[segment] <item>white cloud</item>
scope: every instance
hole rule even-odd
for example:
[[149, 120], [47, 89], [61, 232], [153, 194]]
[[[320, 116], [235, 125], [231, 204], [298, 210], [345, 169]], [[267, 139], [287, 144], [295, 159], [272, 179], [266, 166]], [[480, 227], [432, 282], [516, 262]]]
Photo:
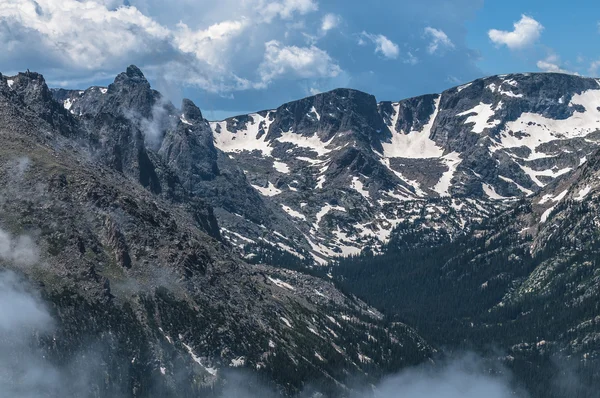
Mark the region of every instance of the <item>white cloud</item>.
[[592, 62], [589, 69], [589, 74], [592, 76], [597, 76], [599, 71], [600, 71], [600, 60], [595, 60], [597, 61]]
[[491, 29], [488, 33], [489, 38], [497, 45], [504, 45], [513, 50], [523, 49], [535, 43], [539, 38], [544, 28], [543, 25], [534, 19], [525, 15], [522, 15], [520, 20], [514, 23], [514, 31], [504, 31], [493, 29]]
[[[56, 57], [66, 57], [65, 61], [89, 70], [108, 66], [127, 55], [148, 53], [148, 47], [156, 51], [163, 51], [167, 48], [170, 37], [170, 31], [132, 7], [121, 7], [111, 11], [105, 5], [93, 2], [81, 2], [73, 0], [38, 0], [37, 3], [25, 0], [17, 0], [0, 3], [0, 21], [6, 22], [0, 27], [3, 31], [0, 36], [8, 36], [17, 31], [22, 35], [29, 34], [24, 39], [30, 39], [33, 33], [45, 48]], [[20, 51], [18, 47], [12, 50]], [[22, 43], [26, 46], [30, 43]]]
[[295, 12], [302, 15], [319, 10], [318, 9], [318, 4], [312, 0], [285, 0], [279, 1], [261, 0], [257, 2], [256, 8], [261, 16], [262, 15], [268, 23], [276, 17], [279, 17], [283, 19], [291, 19]]
[[280, 76], [291, 75], [302, 78], [329, 78], [338, 76], [342, 71], [340, 67], [330, 56], [326, 51], [314, 46], [307, 47], [287, 46], [273, 39], [265, 44], [266, 49], [264, 59], [260, 66], [259, 71], [261, 76], [262, 86], [266, 86], [274, 79]]
[[327, 32], [335, 28], [339, 25], [341, 21], [341, 17], [340, 16], [335, 14], [329, 13], [324, 16], [322, 20], [321, 29], [323, 32]]
[[174, 42], [177, 48], [183, 52], [194, 54], [197, 59], [206, 61], [209, 65], [220, 68], [224, 66], [223, 62], [228, 56], [231, 41], [241, 35], [248, 26], [247, 20], [239, 21], [225, 21], [211, 26], [204, 30], [199, 30], [195, 31], [189, 28], [185, 23], [178, 23], [178, 29], [174, 34]]
[[538, 61], [536, 65], [541, 71], [546, 72], [560, 73], [571, 74], [578, 74], [564, 69], [560, 65], [560, 57], [554, 53], [550, 53], [545, 59]]
[[445, 48], [449, 49], [454, 48], [454, 44], [449, 38], [446, 33], [441, 30], [430, 27], [425, 27], [425, 35], [430, 38], [430, 42], [428, 46], [427, 51], [431, 54], [437, 53], [438, 49]]
[[385, 36], [381, 34], [376, 35], [365, 32], [362, 32], [358, 40], [359, 45], [365, 45], [366, 43], [365, 39], [369, 40], [374, 43], [376, 47], [375, 52], [380, 54], [389, 59], [397, 59], [400, 53], [398, 45], [389, 39]]
[[[0, 42], [4, 43], [0, 56], [0, 67], [22, 65], [33, 69], [40, 64], [44, 72], [50, 71], [49, 80], [66, 85], [78, 84], [91, 76], [113, 76], [126, 65], [135, 63], [151, 75], [164, 76], [181, 85], [194, 85], [210, 92], [223, 93], [251, 88], [264, 83], [251, 81], [263, 59], [266, 37], [286, 30], [292, 19], [295, 24], [302, 24], [301, 16], [316, 11], [318, 7], [316, 0], [245, 0], [232, 9], [230, 0], [223, 0], [229, 4], [225, 13], [220, 4], [206, 10], [208, 22], [200, 23], [188, 18], [185, 23], [159, 23], [156, 17], [165, 20], [166, 6], [153, 0], [130, 0], [139, 7], [125, 5], [124, 0], [13, 0], [0, 3]], [[181, 12], [182, 4], [176, 2], [172, 6]], [[335, 20], [327, 18], [327, 27], [331, 27]]]
[[25, 235], [15, 237], [0, 228], [0, 259], [21, 266], [30, 266], [35, 264], [39, 259], [39, 251], [36, 245], [30, 237]]

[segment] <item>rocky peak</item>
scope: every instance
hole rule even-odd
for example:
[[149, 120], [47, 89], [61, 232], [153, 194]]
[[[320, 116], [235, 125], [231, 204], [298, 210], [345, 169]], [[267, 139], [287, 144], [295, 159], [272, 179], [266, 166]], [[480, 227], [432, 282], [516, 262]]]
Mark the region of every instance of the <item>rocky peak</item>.
[[145, 85], [149, 85], [149, 83], [145, 77], [143, 73], [136, 65], [131, 65], [127, 67], [126, 71], [119, 74], [115, 79], [115, 83], [120, 82], [132, 82], [141, 83]]
[[63, 106], [54, 99], [52, 91], [48, 87], [44, 78], [41, 74], [28, 71], [18, 73], [16, 76], [6, 77], [6, 83], [5, 94], [10, 97], [15, 96], [27, 108], [35, 113], [64, 136], [69, 136], [73, 135], [77, 122], [73, 120]]
[[[384, 134], [385, 126], [377, 114], [377, 103], [374, 96], [353, 89], [338, 89], [288, 103], [281, 106], [273, 112], [274, 119], [271, 125], [266, 139], [270, 141], [278, 138], [283, 134], [292, 132], [305, 137], [316, 135], [323, 143], [332, 140], [337, 142], [339, 137], [342, 144], [351, 141], [368, 145], [373, 144], [377, 146], [380, 134]], [[343, 133], [343, 137], [338, 133]]]
[[181, 111], [185, 119], [191, 121], [199, 122], [203, 120], [202, 114], [199, 108], [195, 104], [194, 102], [189, 99], [182, 99]]
[[127, 68], [127, 71], [119, 74], [111, 85], [109, 85], [107, 94], [111, 99], [104, 102], [104, 108], [108, 108], [111, 111], [122, 111], [134, 112], [144, 118], [153, 118], [153, 108], [163, 102], [165, 102], [165, 106], [174, 109], [174, 107], [169, 103], [163, 100], [159, 92], [153, 90], [143, 74], [138, 68], [132, 65]]
[[44, 104], [48, 105], [53, 99], [52, 95], [42, 75], [38, 73], [27, 71], [29, 72], [21, 72], [13, 77], [7, 78], [8, 87], [19, 94], [24, 101], [31, 106], [38, 106]]

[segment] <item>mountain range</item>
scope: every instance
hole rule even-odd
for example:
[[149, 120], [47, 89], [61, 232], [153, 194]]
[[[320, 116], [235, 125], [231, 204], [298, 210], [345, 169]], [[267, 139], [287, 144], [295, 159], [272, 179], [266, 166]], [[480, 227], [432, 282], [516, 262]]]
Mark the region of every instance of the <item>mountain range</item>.
[[[384, 374], [463, 348], [495, 353], [489, 342], [500, 344], [501, 362], [519, 373], [533, 396], [570, 396], [549, 383], [556, 354], [570, 359], [589, 383], [597, 383], [600, 348], [600, 269], [597, 264], [600, 116], [600, 80], [562, 74], [517, 74], [488, 77], [435, 94], [392, 102], [378, 102], [372, 95], [349, 89], [338, 89], [282, 105], [276, 109], [209, 122], [191, 100], [183, 100], [180, 110], [155, 90], [137, 67], [131, 65], [108, 86], [77, 90], [49, 89], [41, 75], [30, 72], [0, 77], [0, 124], [3, 134], [1, 227], [13, 242], [30, 235], [40, 256], [33, 261], [3, 261], [40, 289], [57, 324], [53, 337], [39, 336], [35, 340], [57, 367], [70, 371], [90, 342], [103, 347], [99, 360], [105, 377], [93, 381], [90, 396], [191, 396], [218, 388], [228, 367], [250, 368], [288, 394], [301, 391], [310, 380], [332, 395], [348, 393], [348, 378], [373, 382]], [[577, 389], [579, 396], [594, 396], [594, 390]]]

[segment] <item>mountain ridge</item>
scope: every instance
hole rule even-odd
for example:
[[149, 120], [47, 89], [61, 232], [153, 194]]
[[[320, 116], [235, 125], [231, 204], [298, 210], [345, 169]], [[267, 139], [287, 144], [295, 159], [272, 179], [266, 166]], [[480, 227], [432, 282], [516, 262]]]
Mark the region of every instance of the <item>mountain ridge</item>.
[[[389, 369], [423, 362], [436, 351], [405, 324], [389, 324], [377, 310], [352, 297], [343, 294], [331, 282], [301, 273], [262, 265], [247, 265], [221, 236], [218, 219], [209, 201], [195, 195], [197, 181], [210, 181], [195, 160], [190, 164], [174, 155], [180, 152], [176, 144], [189, 144], [189, 152], [202, 154], [214, 149], [217, 158], [202, 158], [210, 166], [217, 164], [221, 175], [229, 173], [217, 163], [219, 152], [211, 146], [210, 130], [198, 121], [201, 112], [184, 102], [184, 115], [160, 99], [134, 68], [119, 76], [105, 92], [101, 87], [75, 93], [77, 101], [60, 103], [47, 95], [49, 91], [40, 74], [18, 74], [13, 80], [0, 75], [0, 134], [4, 142], [0, 151], [2, 191], [0, 203], [1, 239], [14, 254], [0, 253], [0, 264], [27, 279], [44, 298], [55, 327], [50, 334], [17, 332], [28, 344], [19, 344], [9, 350], [26, 347], [40, 349], [34, 353], [53, 372], [65, 379], [53, 385], [31, 386], [31, 396], [135, 397], [216, 395], [228, 368], [242, 367], [254, 370], [262, 378], [290, 395], [300, 391], [309, 379], [331, 395], [343, 394], [348, 376], [373, 381]], [[163, 152], [151, 140], [164, 128], [170, 136]], [[86, 384], [83, 387], [69, 382], [85, 376]], [[227, 174], [218, 182], [233, 185]], [[378, 343], [367, 338], [368, 332], [378, 336]], [[21, 350], [9, 358], [21, 358]]]
[[[479, 80], [440, 93], [386, 104], [365, 93], [341, 89], [285, 104], [276, 109], [209, 123], [192, 101], [184, 100], [179, 110], [152, 88], [139, 69], [131, 66], [110, 85], [79, 91], [49, 91], [40, 74], [28, 73], [0, 79], [0, 115], [6, 144], [0, 151], [4, 196], [0, 202], [4, 230], [19, 243], [31, 234], [46, 264], [14, 269], [28, 276], [47, 296], [64, 331], [54, 349], [37, 340], [51, 358], [76, 358], [89, 330], [112, 350], [119, 341], [123, 356], [101, 358], [107, 368], [127, 368], [133, 376], [128, 380], [108, 372], [110, 382], [96, 382], [97, 396], [110, 396], [118, 387], [145, 397], [152, 393], [137, 388], [158, 380], [161, 396], [201, 393], [218, 383], [220, 370], [241, 365], [253, 368], [291, 395], [315, 376], [332, 395], [347, 392], [344, 382], [350, 374], [368, 382], [390, 371], [431, 359], [437, 350], [426, 341], [453, 349], [465, 349], [465, 342], [489, 354], [489, 339], [500, 342], [507, 353], [498, 360], [516, 371], [538, 397], [561, 394], [551, 388], [553, 354], [566, 352], [592, 381], [597, 377], [598, 331], [597, 201], [600, 140], [600, 81], [564, 75], [502, 75]], [[353, 295], [366, 299], [402, 323], [388, 323], [386, 317]], [[185, 383], [174, 382], [182, 364]]]
[[[598, 80], [560, 74], [514, 74], [488, 77], [435, 94], [412, 98], [396, 102], [374, 102], [356, 111], [351, 100], [335, 91], [305, 98], [261, 114], [253, 114], [211, 123], [216, 145], [246, 167], [247, 175], [262, 195], [284, 207], [296, 219], [315, 217], [319, 210], [303, 211], [302, 202], [287, 198], [297, 191], [318, 195], [321, 189], [336, 190], [336, 197], [344, 197], [347, 185], [359, 195], [345, 208], [347, 214], [362, 201], [364, 205], [379, 207], [387, 220], [402, 219], [387, 213], [384, 206], [373, 202], [388, 202], [403, 207], [405, 202], [446, 196], [479, 200], [486, 203], [465, 203], [470, 208], [484, 207], [490, 212], [499, 201], [531, 194], [553, 179], [576, 168], [597, 146], [598, 116], [581, 104], [593, 99], [600, 87]], [[345, 235], [370, 234], [375, 240], [355, 241], [348, 246], [348, 252], [356, 253], [355, 248], [366, 245], [378, 246], [389, 238], [390, 228], [382, 225], [365, 209], [354, 225], [372, 225], [362, 230], [343, 224], [337, 225]], [[313, 253], [324, 258], [335, 256], [330, 250], [343, 244], [317, 231], [307, 236]], [[294, 113], [293, 124], [278, 125], [277, 118], [289, 119], [290, 107], [301, 110]], [[364, 124], [375, 111], [379, 113], [378, 121]], [[339, 208], [325, 196], [320, 203]], [[569, 124], [577, 129], [574, 134], [565, 133]], [[303, 179], [289, 179], [289, 171]], [[350, 130], [340, 126], [349, 119]], [[589, 118], [582, 123], [580, 115]]]
[[[292, 262], [322, 264], [339, 255], [359, 254], [365, 247], [378, 253], [405, 218], [400, 214], [411, 212], [417, 201], [448, 197], [453, 199], [443, 206], [422, 205], [419, 211], [433, 212], [437, 220], [430, 227], [445, 229], [448, 236], [456, 236], [455, 223], [465, 228], [473, 216], [477, 219], [503, 206], [502, 201], [532, 194], [553, 179], [576, 168], [598, 145], [593, 131], [600, 125], [590, 118], [571, 136], [565, 133], [567, 126], [590, 112], [581, 103], [589, 100], [584, 94], [600, 87], [597, 79], [550, 73], [532, 74], [525, 73], [487, 77], [434, 94], [410, 98], [395, 102], [379, 102], [370, 94], [351, 89], [337, 89], [284, 104], [277, 108], [214, 122], [199, 121], [196, 125], [209, 123], [215, 147], [225, 154], [217, 155], [206, 137], [202, 156], [212, 159], [196, 177], [200, 196], [211, 195], [214, 183], [203, 181], [214, 178], [218, 163], [230, 171], [227, 184], [230, 194], [213, 199], [226, 238], [238, 246], [245, 257], [255, 258], [267, 248], [278, 257], [292, 255]], [[89, 108], [85, 100], [98, 97], [91, 88], [78, 106], [79, 92], [71, 92], [69, 100], [57, 94], [73, 114]], [[275, 235], [265, 240], [260, 224], [276, 231]], [[223, 197], [237, 198], [223, 208]], [[327, 220], [329, 227], [320, 228], [320, 220]], [[347, 204], [339, 206], [340, 197]], [[404, 209], [397, 212], [392, 205]], [[535, 142], [536, 134], [543, 141]], [[249, 197], [252, 204], [244, 204]]]

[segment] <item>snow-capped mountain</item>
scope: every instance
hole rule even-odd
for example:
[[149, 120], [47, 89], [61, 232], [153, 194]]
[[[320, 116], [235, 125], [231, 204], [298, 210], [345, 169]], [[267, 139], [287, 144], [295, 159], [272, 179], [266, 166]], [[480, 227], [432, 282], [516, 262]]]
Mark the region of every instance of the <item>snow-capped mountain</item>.
[[452, 236], [517, 198], [533, 194], [555, 179], [571, 172], [584, 163], [600, 142], [600, 80], [560, 74], [515, 74], [485, 78], [436, 94], [394, 102], [377, 102], [373, 96], [349, 89], [339, 89], [283, 105], [279, 108], [210, 123], [215, 145], [242, 169], [251, 185], [275, 214], [285, 213], [293, 228], [264, 223], [270, 233], [254, 229], [243, 215], [224, 224], [223, 234], [251, 257], [258, 244], [268, 244], [304, 259], [308, 251], [321, 264], [334, 256], [358, 254], [367, 247], [376, 251], [391, 238], [395, 227], [418, 224]]
[[[116, 386], [158, 385], [162, 396], [192, 395], [213, 388], [226, 368], [249, 367], [293, 394], [312, 379], [339, 392], [349, 374], [369, 382], [385, 373], [432, 358], [436, 345], [463, 348], [466, 341], [485, 349], [491, 335], [508, 354], [500, 359], [526, 374], [536, 388], [543, 385], [550, 354], [561, 352], [581, 360], [591, 378], [598, 377], [598, 226], [600, 87], [598, 80], [558, 74], [526, 74], [488, 77], [441, 93], [394, 102], [377, 102], [373, 96], [344, 88], [282, 105], [276, 109], [210, 123], [189, 99], [178, 109], [156, 92], [138, 68], [131, 66], [108, 86], [82, 90], [50, 90], [39, 73], [0, 76], [0, 119], [3, 129], [1, 227], [8, 237], [30, 231], [43, 255], [44, 265], [17, 269], [38, 285], [54, 310], [59, 329], [52, 339], [37, 341], [55, 361], [76, 357], [91, 334], [118, 356], [101, 357], [107, 397]], [[316, 270], [323, 278], [284, 268], [301, 265], [325, 264], [332, 258], [357, 254], [367, 249], [382, 255], [346, 259]], [[336, 288], [335, 283], [416, 327], [420, 333], [403, 323], [390, 322], [375, 309]], [[134, 381], [119, 379], [126, 368]]]
[[[139, 69], [131, 66], [108, 87], [95, 87], [82, 91], [50, 90], [40, 74], [28, 72], [9, 77], [0, 75], [1, 170], [0, 231], [3, 248], [0, 257], [0, 278], [8, 268], [24, 278], [44, 297], [34, 315], [47, 308], [48, 330], [34, 330], [26, 346], [9, 347], [11, 357], [23, 362], [20, 352], [32, 353], [57, 380], [85, 380], [85, 383], [44, 383], [33, 396], [148, 397], [215, 396], [230, 368], [245, 368], [290, 394], [299, 392], [309, 381], [325, 391], [345, 391], [347, 379], [371, 382], [384, 373], [422, 362], [436, 351], [411, 328], [401, 323], [389, 323], [380, 312], [356, 298], [341, 293], [331, 281], [285, 269], [245, 263], [220, 236], [221, 227], [209, 202], [255, 215], [257, 222], [272, 213], [238, 168], [213, 145], [212, 133], [198, 108], [187, 100], [179, 111], [154, 91]], [[2, 339], [13, 337], [3, 329]]]

